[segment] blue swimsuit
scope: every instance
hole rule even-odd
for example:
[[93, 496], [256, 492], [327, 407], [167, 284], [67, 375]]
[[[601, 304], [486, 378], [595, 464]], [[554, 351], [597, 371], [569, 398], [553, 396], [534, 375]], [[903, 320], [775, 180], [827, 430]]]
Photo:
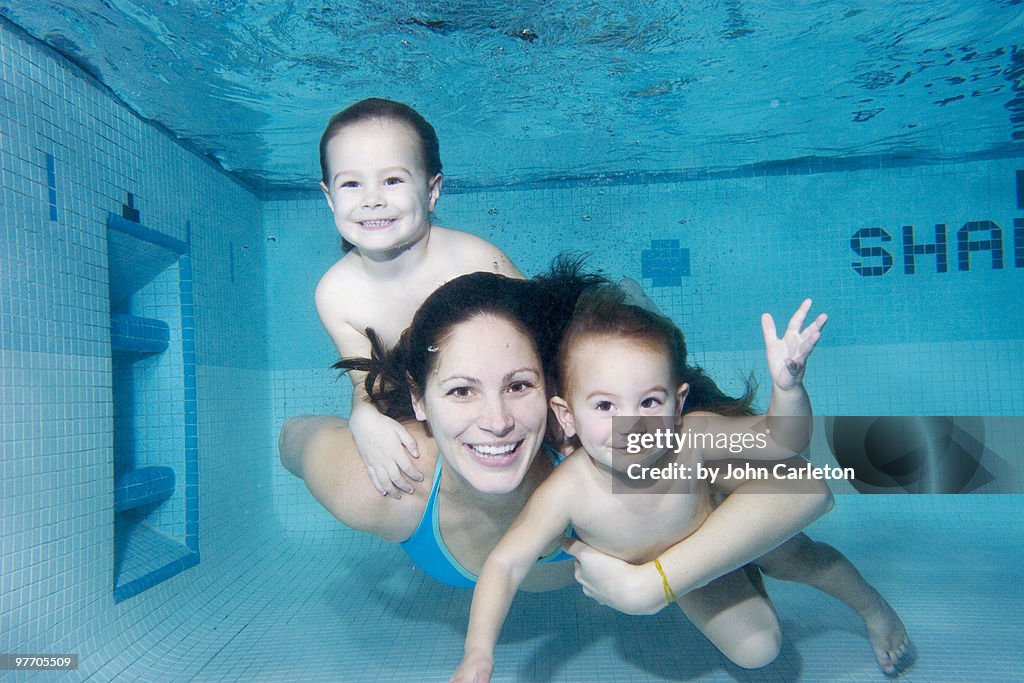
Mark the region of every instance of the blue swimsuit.
[[[416, 530], [410, 538], [400, 543], [401, 547], [417, 566], [433, 578], [443, 583], [460, 588], [473, 588], [478, 578], [459, 563], [447, 548], [440, 533], [437, 500], [443, 458], [439, 454], [435, 469], [433, 485], [422, 517]], [[573, 557], [557, 549], [549, 555], [539, 559], [537, 563], [542, 563], [569, 560]], [[541, 448], [551, 460], [555, 467], [565, 458], [545, 443]]]

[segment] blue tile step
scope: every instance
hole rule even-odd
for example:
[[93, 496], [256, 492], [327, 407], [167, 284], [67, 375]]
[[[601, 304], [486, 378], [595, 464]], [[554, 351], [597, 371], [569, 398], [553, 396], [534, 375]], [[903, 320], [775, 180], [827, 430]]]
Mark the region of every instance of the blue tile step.
[[167, 349], [170, 335], [168, 324], [162, 320], [147, 318], [125, 314], [111, 314], [111, 346], [113, 352], [132, 354], [143, 356], [161, 353]]
[[114, 506], [116, 513], [134, 509], [146, 505], [161, 503], [173, 494], [175, 486], [175, 473], [172, 468], [165, 466], [147, 466], [131, 470], [116, 477], [114, 491]]

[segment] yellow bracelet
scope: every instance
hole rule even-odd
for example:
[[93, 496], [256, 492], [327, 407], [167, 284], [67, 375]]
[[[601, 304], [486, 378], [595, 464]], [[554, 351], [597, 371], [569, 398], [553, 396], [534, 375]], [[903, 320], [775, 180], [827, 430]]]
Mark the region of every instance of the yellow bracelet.
[[669, 583], [665, 573], [662, 567], [659, 559], [655, 559], [655, 566], [661, 577], [663, 582], [666, 604], [669, 605], [677, 600], [677, 598]]

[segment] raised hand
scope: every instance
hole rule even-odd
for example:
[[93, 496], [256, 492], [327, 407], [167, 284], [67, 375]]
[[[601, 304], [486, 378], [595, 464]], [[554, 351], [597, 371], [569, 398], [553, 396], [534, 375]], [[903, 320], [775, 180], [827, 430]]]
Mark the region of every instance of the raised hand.
[[808, 326], [802, 329], [812, 304], [811, 299], [805, 299], [790, 320], [782, 337], [778, 337], [774, 320], [770, 314], [764, 313], [761, 320], [769, 369], [774, 383], [779, 389], [786, 390], [801, 383], [804, 375], [807, 360], [821, 336], [821, 332], [828, 318], [823, 312]]

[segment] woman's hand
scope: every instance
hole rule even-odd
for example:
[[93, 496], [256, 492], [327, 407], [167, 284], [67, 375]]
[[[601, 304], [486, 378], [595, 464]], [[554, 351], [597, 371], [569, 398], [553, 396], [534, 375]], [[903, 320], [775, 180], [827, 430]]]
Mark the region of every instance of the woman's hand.
[[493, 669], [493, 657], [482, 654], [469, 654], [464, 656], [462, 661], [450, 679], [449, 683], [489, 683]]
[[419, 457], [416, 440], [400, 423], [380, 413], [371, 404], [353, 405], [349, 426], [371, 482], [375, 489], [382, 495], [400, 498], [402, 493], [411, 494], [414, 490], [410, 481], [423, 481], [423, 476], [410, 459]]
[[762, 315], [762, 326], [765, 342], [768, 365], [774, 384], [778, 389], [787, 390], [801, 383], [808, 358], [821, 336], [821, 331], [827, 320], [827, 314], [821, 314], [805, 329], [801, 331], [812, 303], [810, 299], [805, 299], [790, 320], [782, 338], [778, 337], [774, 320], [771, 315], [766, 313]]
[[580, 540], [566, 538], [562, 543], [563, 550], [576, 558], [575, 567], [575, 578], [582, 588], [584, 594], [602, 604], [627, 614], [640, 615], [655, 614], [666, 606], [663, 583], [652, 563], [634, 565], [596, 550]]

